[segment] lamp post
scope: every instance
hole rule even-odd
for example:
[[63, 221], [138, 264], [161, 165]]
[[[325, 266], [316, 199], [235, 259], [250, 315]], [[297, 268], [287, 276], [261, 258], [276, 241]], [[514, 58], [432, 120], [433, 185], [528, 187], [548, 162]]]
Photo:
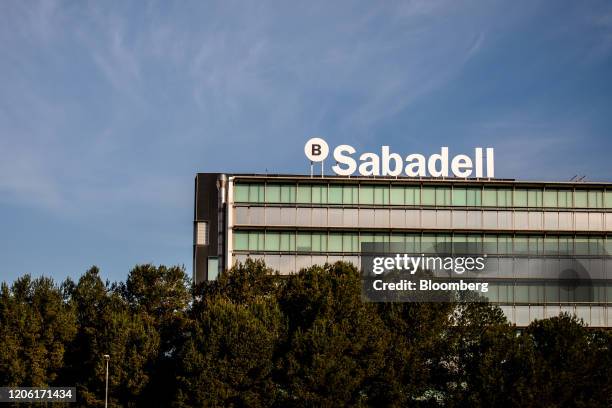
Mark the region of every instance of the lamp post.
[[105, 408], [109, 407], [108, 406], [108, 387], [109, 369], [109, 365], [110, 355], [106, 354], [102, 356], [105, 359], [106, 363], [106, 378], [105, 397]]

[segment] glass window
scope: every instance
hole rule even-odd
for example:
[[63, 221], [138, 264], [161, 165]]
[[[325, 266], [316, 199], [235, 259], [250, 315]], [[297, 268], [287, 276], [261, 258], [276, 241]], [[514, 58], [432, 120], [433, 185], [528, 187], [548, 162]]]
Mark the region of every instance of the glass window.
[[420, 253], [421, 249], [420, 248], [420, 236], [415, 234], [406, 234], [405, 237], [406, 252], [409, 253]]
[[606, 190], [605, 195], [605, 208], [612, 208], [612, 190]]
[[248, 232], [244, 231], [236, 231], [233, 236], [234, 238], [234, 249], [237, 250], [241, 250], [245, 251], [248, 250], [248, 242], [249, 238], [248, 236]]
[[458, 188], [454, 187], [452, 191], [452, 205], [457, 206], [466, 206], [467, 204], [467, 192], [465, 188]]
[[249, 196], [249, 188], [248, 184], [236, 184], [234, 188], [234, 201], [237, 202], [248, 202]]
[[328, 248], [329, 252], [342, 252], [342, 234], [338, 233], [330, 233], [329, 235]]
[[577, 208], [587, 208], [588, 206], [587, 191], [585, 190], [576, 190], [574, 193], [574, 207]]
[[295, 233], [291, 232], [282, 232], [280, 235], [280, 250], [283, 251], [295, 251]]
[[560, 236], [559, 239], [559, 253], [562, 254], [572, 254], [574, 253], [573, 244], [574, 242], [572, 238], [568, 236]]
[[405, 204], [408, 205], [420, 205], [421, 203], [420, 192], [420, 188], [418, 187], [406, 187], [405, 190]]
[[343, 245], [342, 243], [343, 252], [358, 252], [358, 239], [357, 234], [350, 233], [346, 233], [344, 234], [343, 235]]
[[528, 252], [528, 237], [524, 236], [516, 236], [514, 239], [514, 253], [517, 254], [527, 254]]
[[430, 187], [424, 186], [421, 193], [422, 203], [424, 205], [435, 205], [435, 189], [434, 187]]
[[584, 236], [577, 236], [575, 239], [575, 254], [578, 255], [588, 255], [589, 253], [588, 237]]
[[517, 189], [515, 190], [514, 191], [514, 206], [517, 207], [527, 207], [527, 190], [523, 189]]
[[312, 188], [312, 203], [319, 204], [327, 204], [327, 185], [321, 184], [317, 185], [313, 185]]
[[331, 185], [329, 186], [328, 195], [328, 203], [333, 204], [342, 204], [343, 200], [343, 189], [341, 185]]
[[485, 188], [483, 191], [483, 195], [482, 202], [483, 206], [497, 206], [497, 192], [495, 189], [491, 188]]
[[559, 237], [557, 236], [546, 236], [544, 239], [544, 253], [547, 255], [558, 254], [559, 250], [558, 248], [559, 244]]
[[327, 252], [327, 234], [325, 233], [313, 233], [312, 236], [312, 250], [318, 252]]
[[501, 189], [497, 189], [497, 206], [500, 207], [511, 207], [512, 205], [512, 190], [507, 188], [499, 188]]
[[294, 185], [282, 185], [281, 188], [281, 202], [284, 203], [295, 203], [296, 190], [296, 186]]
[[357, 186], [353, 185], [344, 185], [343, 188], [343, 203], [346, 204], [357, 204], [358, 202], [358, 191]]
[[483, 253], [486, 254], [497, 254], [497, 236], [493, 235], [485, 235], [483, 238]]
[[602, 208], [603, 206], [603, 191], [594, 190], [590, 190], [589, 192], [588, 190], [588, 202], [589, 208]]
[[249, 202], [257, 203], [261, 203], [264, 202], [264, 185], [262, 184], [249, 184]]
[[248, 249], [251, 251], [259, 251], [264, 249], [264, 235], [262, 232], [254, 231], [250, 231], [249, 234], [249, 238]]
[[359, 203], [362, 204], [369, 205], [374, 204], [374, 186], [370, 185], [361, 185], [359, 191]]
[[311, 235], [311, 233], [307, 232], [298, 232], [297, 235], [296, 243], [297, 251], [300, 252], [308, 252], [312, 250]]
[[280, 249], [280, 233], [276, 232], [266, 232], [265, 239], [265, 250], [268, 251], [279, 251]]
[[281, 196], [281, 186], [278, 184], [267, 184], [266, 189], [266, 202], [269, 203], [277, 203], [281, 202], [280, 198]]
[[391, 186], [390, 191], [390, 204], [395, 205], [404, 205], [405, 201], [405, 196], [404, 187], [402, 186]]
[[589, 237], [589, 254], [592, 255], [603, 255], [604, 253], [604, 242], [603, 238], [597, 237]]
[[572, 190], [559, 190], [558, 193], [558, 206], [561, 208], [572, 208], [573, 204], [572, 197]]
[[311, 203], [312, 197], [312, 186], [310, 185], [304, 184], [300, 184], [297, 188], [297, 202], [300, 203]]
[[507, 235], [499, 235], [498, 238], [498, 253], [501, 254], [512, 254], [513, 252], [513, 240], [511, 236]]
[[477, 188], [468, 188], [467, 191], [467, 205], [470, 206], [481, 206], [481, 189]]
[[557, 190], [552, 190], [546, 189], [548, 190], [544, 191], [543, 202], [544, 207], [556, 207], [558, 206], [557, 199]]
[[541, 207], [542, 205], [542, 190], [533, 189], [529, 189], [528, 192], [528, 206], [531, 207]]
[[444, 206], [452, 204], [451, 203], [451, 188], [449, 187], [437, 187], [436, 190], [436, 205], [440, 206]]
[[528, 253], [534, 255], [539, 254], [542, 252], [543, 242], [543, 238], [541, 237], [533, 236], [529, 236], [528, 241], [529, 250]]
[[529, 297], [529, 286], [524, 284], [523, 285], [519, 284], [515, 284], [514, 293], [515, 296], [514, 301], [517, 303], [528, 303]]
[[380, 205], [384, 205], [389, 203], [389, 197], [388, 199], [389, 191], [389, 187], [387, 186], [382, 186], [378, 185], [373, 188], [375, 188], [374, 193], [374, 204]]
[[431, 234], [424, 234], [421, 238], [421, 248], [422, 252], [427, 253], [435, 253], [435, 245], [436, 239], [435, 235]]
[[219, 261], [218, 257], [208, 257], [208, 268], [207, 266], [208, 278], [210, 280], [216, 280], [218, 275], [219, 269]]

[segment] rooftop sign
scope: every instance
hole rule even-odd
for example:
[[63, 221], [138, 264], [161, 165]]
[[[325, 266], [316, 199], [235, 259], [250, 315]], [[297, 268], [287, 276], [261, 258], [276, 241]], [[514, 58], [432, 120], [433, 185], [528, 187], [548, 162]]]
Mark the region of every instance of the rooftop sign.
[[[397, 176], [404, 175], [410, 177], [449, 177], [449, 175], [460, 178], [475, 177], [481, 177], [494, 178], [494, 148], [475, 147], [473, 157], [463, 154], [458, 154], [453, 157], [449, 157], [449, 147], [441, 147], [440, 152], [427, 157], [421, 154], [413, 153], [403, 156], [390, 150], [389, 146], [385, 145], [381, 146], [380, 154], [368, 152], [358, 154], [354, 147], [343, 143], [334, 148], [333, 157], [335, 164], [332, 168], [336, 175], [347, 176], [353, 175], [357, 171], [360, 176]], [[322, 138], [312, 138], [305, 143], [304, 151], [307, 158], [312, 162], [323, 162], [329, 154], [330, 149], [327, 143]]]

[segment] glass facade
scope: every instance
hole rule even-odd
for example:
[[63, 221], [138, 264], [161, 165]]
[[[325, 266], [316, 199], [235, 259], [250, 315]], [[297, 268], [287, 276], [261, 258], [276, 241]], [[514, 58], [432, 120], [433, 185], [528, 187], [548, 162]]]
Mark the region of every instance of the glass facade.
[[[227, 254], [230, 264], [251, 257], [263, 258], [270, 267], [283, 273], [290, 273], [312, 265], [343, 260], [360, 266], [362, 243], [402, 244], [408, 253], [427, 254], [441, 253], [440, 248], [451, 249], [447, 254], [486, 254], [493, 267], [488, 298], [499, 305], [510, 320], [524, 326], [535, 318], [555, 316], [564, 311], [575, 314], [593, 326], [612, 326], [612, 284], [612, 184], [512, 182], [493, 180], [375, 180], [364, 178], [311, 180], [307, 177], [235, 176], [228, 194], [230, 249]], [[570, 259], [584, 265], [592, 281], [587, 293], [580, 293], [561, 281], [541, 281], [542, 276], [558, 278], [564, 269], [563, 263]]]
[[267, 182], [253, 183], [242, 182], [234, 186], [234, 202], [241, 203], [339, 205], [434, 206], [485, 207], [541, 208], [593, 209], [612, 208], [612, 189], [574, 188], [526, 188], [495, 186], [483, 186], [475, 187], [460, 185], [438, 186], [416, 185], [370, 184], [365, 183], [353, 184], [336, 184], [332, 183], [310, 184], [303, 183], [285, 184]]
[[360, 244], [368, 242], [381, 243], [403, 243], [408, 251], [419, 253], [433, 253], [441, 244], [458, 245], [469, 253], [483, 253], [495, 255], [534, 255], [551, 256], [555, 255], [572, 256], [612, 256], [612, 236], [548, 235], [529, 235], [458, 233], [405, 233], [387, 232], [383, 233], [347, 231], [284, 231], [254, 230], [244, 231], [238, 230], [233, 233], [235, 251], [258, 252], [322, 252], [360, 253]]

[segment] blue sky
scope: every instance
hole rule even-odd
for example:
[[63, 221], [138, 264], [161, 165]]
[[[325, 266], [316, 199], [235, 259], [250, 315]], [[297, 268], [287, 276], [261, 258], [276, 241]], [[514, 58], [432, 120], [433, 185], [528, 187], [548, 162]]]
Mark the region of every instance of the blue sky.
[[302, 153], [304, 141], [315, 134], [324, 137], [330, 144], [349, 143], [364, 151], [387, 144], [400, 153], [420, 152], [430, 154], [444, 145], [457, 154], [479, 145], [496, 147], [496, 176], [521, 179], [566, 180], [578, 173], [590, 180], [612, 181], [612, 2], [531, 1], [276, 2], [226, 1], [218, 2], [121, 2], [1, 1], [0, 10], [0, 280], [11, 280], [24, 273], [58, 278], [77, 277], [94, 263], [100, 267], [105, 278], [122, 281], [136, 263], [184, 264], [191, 271], [193, 176], [199, 171], [307, 173], [309, 167]]

